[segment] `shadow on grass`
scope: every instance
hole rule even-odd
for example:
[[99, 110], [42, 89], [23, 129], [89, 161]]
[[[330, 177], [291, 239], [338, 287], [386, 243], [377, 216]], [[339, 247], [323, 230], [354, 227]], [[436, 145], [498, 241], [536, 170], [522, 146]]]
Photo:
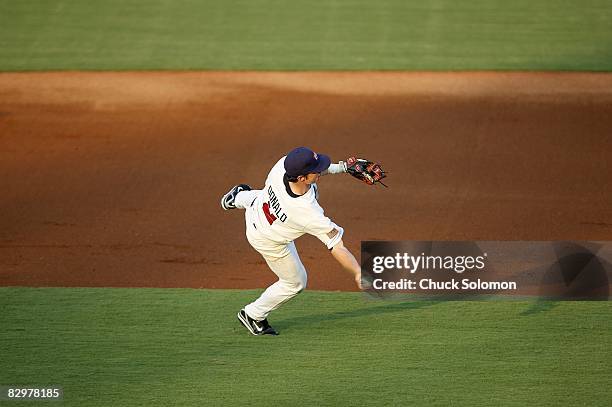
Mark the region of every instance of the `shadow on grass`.
[[559, 305], [559, 301], [538, 301], [533, 304], [526, 310], [519, 315], [523, 316], [527, 316], [549, 311]]
[[411, 310], [416, 310], [432, 306], [445, 301], [410, 301], [408, 302], [396, 302], [376, 307], [370, 307], [322, 314], [308, 315], [284, 319], [275, 321], [273, 326], [284, 329], [311, 325], [322, 322], [332, 322], [349, 318], [365, 317]]

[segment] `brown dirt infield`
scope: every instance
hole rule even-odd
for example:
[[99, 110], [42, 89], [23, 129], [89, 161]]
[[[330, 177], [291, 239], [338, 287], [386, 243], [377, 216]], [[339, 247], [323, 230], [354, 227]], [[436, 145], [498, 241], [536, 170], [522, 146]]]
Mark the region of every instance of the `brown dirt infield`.
[[[612, 240], [612, 74], [559, 73], [171, 73], [66, 73], [0, 73], [0, 286], [122, 286], [248, 288], [266, 286], [276, 279], [245, 240], [242, 212], [222, 212], [218, 199], [230, 186], [243, 181], [259, 188], [273, 162], [296, 145], [307, 145], [338, 160], [352, 154], [381, 161], [390, 172], [388, 189], [366, 187], [347, 176], [331, 176], [321, 179], [321, 203], [329, 216], [346, 229], [345, 243], [357, 254], [360, 240], [444, 240]], [[309, 273], [309, 289], [353, 289], [352, 283], [316, 238], [304, 237], [296, 242]]]

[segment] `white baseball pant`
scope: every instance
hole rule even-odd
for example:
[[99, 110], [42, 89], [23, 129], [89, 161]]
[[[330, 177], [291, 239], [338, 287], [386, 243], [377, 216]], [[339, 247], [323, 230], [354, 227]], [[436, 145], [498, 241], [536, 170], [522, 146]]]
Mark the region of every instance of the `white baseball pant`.
[[[256, 320], [265, 320], [270, 313], [305, 289], [307, 282], [307, 275], [306, 270], [299, 257], [294, 242], [283, 245], [258, 239], [258, 234], [245, 213], [247, 239], [253, 248], [260, 253], [270, 268], [280, 279], [266, 289], [259, 298], [245, 307], [246, 314]], [[257, 209], [249, 207], [262, 190], [251, 190], [238, 193], [235, 200], [236, 208], [251, 210]], [[275, 251], [281, 257], [268, 255], [271, 251]]]

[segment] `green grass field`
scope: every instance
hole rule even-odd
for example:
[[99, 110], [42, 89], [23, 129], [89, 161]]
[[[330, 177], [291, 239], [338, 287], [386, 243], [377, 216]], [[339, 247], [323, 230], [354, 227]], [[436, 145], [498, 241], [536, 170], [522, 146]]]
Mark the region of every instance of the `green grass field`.
[[612, 2], [605, 0], [566, 1], [562, 0], [468, 0], [406, 1], [402, 0], [296, 1], [286, 2], [275, 0], [208, 1], [190, 0], [103, 0], [95, 2], [76, 0], [0, 0], [0, 70], [149, 70], [153, 69], [258, 70], [577, 70], [610, 71], [612, 67]]
[[252, 337], [236, 321], [234, 312], [260, 291], [165, 289], [119, 289], [1, 288], [0, 293], [0, 361], [0, 385], [62, 385], [65, 393], [63, 405], [135, 406], [164, 405], [484, 405], [562, 405], [609, 406], [612, 401], [612, 332], [609, 321], [612, 309], [611, 302], [566, 302], [537, 304], [526, 302], [399, 302], [371, 300], [357, 293], [305, 292], [274, 314], [274, 326], [282, 332], [278, 337]]

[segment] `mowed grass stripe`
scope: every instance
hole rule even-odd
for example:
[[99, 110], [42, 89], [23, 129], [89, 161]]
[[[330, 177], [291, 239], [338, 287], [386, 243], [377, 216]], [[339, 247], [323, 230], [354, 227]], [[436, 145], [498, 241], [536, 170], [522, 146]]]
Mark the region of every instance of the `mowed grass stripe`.
[[500, 302], [387, 302], [370, 300], [357, 293], [306, 292], [276, 312], [271, 320], [282, 333], [279, 337], [251, 337], [236, 321], [235, 312], [260, 292], [251, 290], [1, 288], [0, 293], [0, 361], [0, 384], [61, 384], [65, 389], [64, 405], [110, 405], [145, 406], [154, 403], [166, 405], [269, 405], [271, 400], [280, 405], [386, 405], [398, 404], [477, 405], [609, 405], [612, 400], [610, 387], [612, 335], [609, 324], [610, 302], [562, 302], [558, 303]]
[[153, 70], [157, 69], [244, 70], [580, 70], [609, 71], [612, 67], [612, 2], [605, 0], [586, 0], [582, 2], [517, 0], [423, 1], [386, 0], [314, 1], [242, 0], [238, 1], [158, 0], [106, 0], [95, 2], [75, 0], [35, 0], [19, 2], [0, 0], [0, 71], [37, 70]]

